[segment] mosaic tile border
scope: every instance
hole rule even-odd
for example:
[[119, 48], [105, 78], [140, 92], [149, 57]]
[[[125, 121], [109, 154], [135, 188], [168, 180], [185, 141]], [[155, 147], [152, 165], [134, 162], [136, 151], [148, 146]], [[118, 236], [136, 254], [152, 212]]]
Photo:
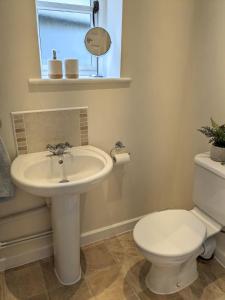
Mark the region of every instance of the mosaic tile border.
[[86, 109], [80, 109], [80, 139], [82, 147], [84, 145], [88, 145], [88, 110]]
[[24, 119], [24, 115], [23, 113], [19, 113], [17, 114], [13, 114], [12, 116], [13, 124], [14, 134], [16, 145], [17, 154], [24, 154], [28, 153], [28, 148], [26, 135], [26, 131]]
[[29, 153], [29, 146], [27, 142], [26, 129], [25, 123], [24, 120], [24, 114], [30, 113], [45, 112], [64, 111], [69, 110], [67, 111], [74, 110], [79, 110], [80, 136], [80, 144], [81, 146], [88, 145], [89, 141], [88, 140], [88, 108], [86, 107], [78, 108], [74, 107], [74, 108], [51, 109], [43, 110], [38, 110], [18, 112], [13, 112], [11, 113], [13, 126], [14, 135], [17, 153], [18, 155], [22, 154], [26, 154]]

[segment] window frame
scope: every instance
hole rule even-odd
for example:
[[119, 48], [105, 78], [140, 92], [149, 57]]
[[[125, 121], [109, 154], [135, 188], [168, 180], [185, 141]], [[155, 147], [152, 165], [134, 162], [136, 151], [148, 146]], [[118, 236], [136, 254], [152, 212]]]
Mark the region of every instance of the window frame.
[[92, 4], [93, 0], [90, 1], [91, 5], [90, 6], [73, 4], [67, 4], [59, 2], [56, 0], [53, 2], [45, 1], [41, 1], [37, 0], [36, 2], [37, 8], [44, 9], [53, 9], [61, 11], [73, 12], [80, 13], [86, 12], [91, 14], [92, 12]]
[[[82, 13], [90, 14], [91, 26], [92, 27], [93, 26], [92, 21], [92, 15], [93, 1], [95, 0], [90, 0], [90, 6], [85, 5], [69, 4], [61, 3], [56, 0], [53, 2], [36, 0], [37, 23], [38, 29], [39, 50], [40, 56], [40, 63], [42, 79], [48, 77], [48, 67], [46, 64], [42, 64], [42, 57], [41, 53], [42, 53], [41, 45], [40, 32], [40, 28], [38, 14], [38, 10], [41, 9], [52, 10], [56, 10], [61, 12], [65, 12]], [[91, 56], [91, 63], [88, 67], [84, 67], [80, 66], [80, 72], [82, 73], [81, 76], [92, 76], [96, 74], [97, 74], [97, 57], [94, 56], [90, 54]], [[97, 19], [98, 21], [98, 17], [97, 15]]]

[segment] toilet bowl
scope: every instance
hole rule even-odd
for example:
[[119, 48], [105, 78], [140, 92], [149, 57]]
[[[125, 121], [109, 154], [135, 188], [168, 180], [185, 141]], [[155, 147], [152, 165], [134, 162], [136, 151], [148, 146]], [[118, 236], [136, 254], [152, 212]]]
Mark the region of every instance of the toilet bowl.
[[198, 276], [196, 258], [200, 255], [204, 258], [208, 259], [214, 253], [216, 245], [214, 237], [225, 225], [225, 167], [220, 163], [211, 160], [209, 153], [203, 153], [195, 156], [195, 169], [193, 193], [193, 202], [195, 205], [191, 211], [175, 209], [152, 213], [144, 217], [136, 224], [133, 234], [137, 246], [145, 258], [150, 261], [152, 265], [146, 279], [146, 286], [152, 291], [158, 294], [169, 294], [174, 293], [184, 288], [192, 283]]
[[207, 216], [197, 208], [191, 211], [181, 210], [168, 210], [152, 213], [141, 219], [135, 226], [133, 234], [135, 242], [140, 251], [147, 260], [151, 262], [151, 267], [145, 281], [148, 288], [153, 292], [157, 294], [172, 294], [188, 286], [198, 278], [197, 265], [196, 258], [205, 251], [202, 246], [204, 242], [208, 237], [213, 235], [221, 230], [221, 226]]

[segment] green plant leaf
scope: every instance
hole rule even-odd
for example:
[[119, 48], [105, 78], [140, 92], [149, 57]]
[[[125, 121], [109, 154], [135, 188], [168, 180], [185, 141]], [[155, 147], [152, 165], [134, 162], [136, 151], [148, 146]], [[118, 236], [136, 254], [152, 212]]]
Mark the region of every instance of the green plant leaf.
[[204, 126], [197, 130], [199, 131], [203, 134], [209, 139], [209, 143], [211, 143], [216, 146], [225, 148], [225, 126], [223, 125], [220, 126], [211, 118], [212, 127], [206, 126]]
[[213, 119], [212, 117], [210, 118], [211, 122], [213, 128], [218, 128], [219, 126]]

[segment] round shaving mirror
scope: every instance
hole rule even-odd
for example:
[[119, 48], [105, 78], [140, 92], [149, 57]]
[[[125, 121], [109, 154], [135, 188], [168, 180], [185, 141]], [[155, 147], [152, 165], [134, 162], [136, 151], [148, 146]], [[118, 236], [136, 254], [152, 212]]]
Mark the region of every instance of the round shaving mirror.
[[104, 28], [100, 27], [93, 27], [95, 28], [91, 28], [87, 33], [85, 37], [85, 45], [88, 51], [93, 55], [94, 55], [98, 57], [105, 54], [109, 51], [111, 44], [111, 39], [109, 34]]

